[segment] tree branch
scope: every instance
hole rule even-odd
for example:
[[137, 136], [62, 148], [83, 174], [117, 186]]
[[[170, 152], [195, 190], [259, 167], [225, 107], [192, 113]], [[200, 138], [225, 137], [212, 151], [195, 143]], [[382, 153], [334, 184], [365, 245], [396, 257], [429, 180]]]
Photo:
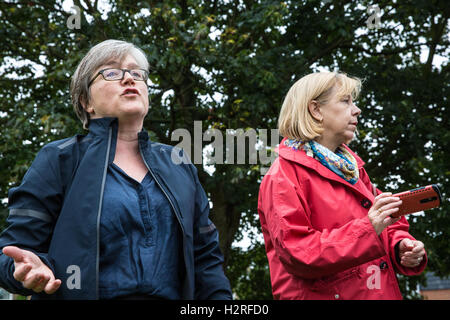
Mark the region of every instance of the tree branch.
[[61, 13], [65, 15], [69, 15], [69, 13], [68, 13], [62, 9], [63, 8], [56, 3], [55, 2], [55, 6], [50, 5], [47, 3], [43, 2], [43, 3], [35, 1], [27, 1], [11, 3], [9, 2], [2, 1], [1, 0], [0, 5], [5, 5], [13, 7], [17, 7], [17, 5], [30, 6], [38, 5], [53, 11], [56, 11]]
[[410, 49], [422, 46], [422, 45], [426, 45], [428, 43], [417, 43], [410, 45], [390, 50], [385, 50], [378, 52], [368, 49], [363, 48], [362, 46], [352, 45], [347, 45], [345, 44], [338, 47], [341, 48], [354, 49], [360, 52], [364, 52], [369, 54], [373, 56], [388, 55], [394, 55], [400, 53], [401, 53]]
[[332, 44], [321, 51], [316, 55], [313, 58], [309, 59], [308, 60], [305, 64], [305, 66], [309, 66], [322, 57], [326, 55], [338, 47], [345, 39], [341, 37], [337, 38]]
[[437, 23], [432, 25], [433, 38], [432, 39], [430, 44], [428, 57], [426, 62], [425, 65], [425, 77], [428, 77], [431, 72], [433, 59], [436, 52], [437, 45], [439, 44], [440, 40], [441, 39], [448, 21], [448, 16], [446, 15], [442, 17], [441, 21]]

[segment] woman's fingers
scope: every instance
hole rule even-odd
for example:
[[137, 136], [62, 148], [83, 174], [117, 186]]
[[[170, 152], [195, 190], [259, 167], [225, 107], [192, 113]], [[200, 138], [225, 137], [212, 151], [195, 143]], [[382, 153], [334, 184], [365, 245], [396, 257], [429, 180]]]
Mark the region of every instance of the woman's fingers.
[[61, 284], [61, 280], [56, 280], [51, 270], [40, 261], [42, 266], [37, 267], [31, 262], [24, 262], [29, 261], [19, 256], [26, 250], [18, 251], [22, 249], [10, 248], [5, 251], [15, 260], [14, 264], [15, 268], [13, 275], [14, 279], [22, 283], [24, 288], [32, 290], [37, 293], [44, 291], [48, 294], [52, 294], [58, 290]]
[[387, 204], [386, 204], [379, 209], [383, 211], [395, 208], [398, 209], [402, 203], [402, 200], [399, 200], [391, 202]]
[[3, 253], [4, 254], [12, 258], [16, 263], [25, 261], [24, 260], [25, 256], [22, 249], [19, 248], [14, 246], [5, 246], [2, 251]]
[[395, 208], [382, 209], [378, 209], [380, 210], [379, 217], [380, 220], [383, 221], [387, 218], [392, 214], [399, 210], [398, 207], [393, 207]]
[[23, 286], [28, 289], [30, 289], [37, 293], [44, 291], [45, 293], [50, 294], [56, 292], [59, 288], [61, 284], [61, 280], [57, 279], [55, 280], [53, 276], [40, 274], [36, 274], [27, 279], [23, 282]]
[[[373, 205], [375, 209], [376, 207], [377, 209], [386, 204], [389, 203], [389, 202], [392, 197], [393, 196], [389, 196], [382, 194], [378, 196], [374, 199]], [[384, 195], [383, 197], [379, 197], [382, 195]]]
[[386, 227], [391, 225], [397, 222], [401, 219], [401, 217], [397, 217], [397, 218], [390, 217], [391, 214], [395, 212], [395, 211], [391, 213], [390, 212], [389, 216], [384, 219], [383, 222], [386, 226]]
[[397, 207], [401, 204], [401, 200], [397, 197], [383, 197], [385, 198], [376, 199], [373, 204], [372, 209], [373, 210], [379, 215], [383, 213], [384, 211], [392, 208]]
[[399, 220], [399, 218], [395, 218], [389, 217], [394, 213], [398, 211], [400, 206], [402, 202], [398, 197], [393, 197], [391, 193], [382, 193], [375, 198], [374, 203], [372, 207], [369, 211], [369, 218], [377, 233], [379, 235], [385, 228]]
[[[401, 253], [400, 256], [401, 260], [401, 264], [407, 267], [415, 267], [419, 266], [422, 262], [424, 258], [425, 253], [424, 244], [420, 241], [414, 241], [410, 240], [410, 246], [408, 246], [408, 250]], [[406, 243], [404, 239], [405, 244], [406, 246]]]
[[407, 267], [415, 267], [421, 264], [423, 259], [423, 256], [418, 257], [416, 256], [403, 256], [401, 259], [401, 264]]
[[402, 204], [402, 200], [397, 200], [400, 198], [395, 197], [392, 197], [388, 198], [381, 199], [387, 201], [384, 201], [382, 206], [377, 209], [379, 214], [379, 219], [385, 224], [389, 225], [394, 223], [400, 220], [401, 217], [395, 218], [389, 217], [393, 214], [399, 210], [399, 206]]
[[383, 211], [394, 207], [398, 207], [402, 202], [399, 197], [387, 197], [379, 200], [374, 203], [375, 208], [376, 208]]
[[375, 202], [380, 199], [384, 197], [387, 197], [392, 195], [392, 193], [390, 192], [384, 192], [386, 193], [382, 193], [376, 196], [374, 202]]
[[400, 205], [396, 202], [397, 203], [391, 203], [378, 209], [377, 210], [378, 215], [377, 216], [377, 220], [386, 225], [386, 224], [389, 225], [399, 220], [401, 218], [392, 218], [390, 217], [391, 215], [399, 210], [398, 205]]
[[36, 273], [30, 276], [22, 282], [24, 287], [38, 293], [44, 291], [48, 294], [52, 294], [60, 287], [61, 283], [60, 279], [55, 280], [53, 276], [46, 274]]
[[38, 274], [34, 274], [30, 275], [29, 273], [29, 276], [22, 282], [24, 287], [28, 289], [34, 289], [43, 278], [43, 275]]
[[22, 283], [25, 288], [32, 290], [37, 293], [44, 291], [48, 294], [52, 294], [58, 290], [62, 282], [58, 279], [56, 280], [51, 270], [46, 266], [43, 263], [34, 253], [12, 246], [8, 246], [2, 249], [2, 253], [14, 259], [14, 267], [15, 269], [13, 275], [14, 279]]
[[35, 286], [31, 288], [34, 291], [38, 293], [43, 291], [47, 284], [50, 280], [50, 277], [48, 276], [41, 276], [39, 281], [35, 284]]
[[424, 244], [420, 241], [416, 241], [415, 246], [412, 250], [413, 253], [418, 253], [422, 251], [424, 252], [425, 251], [424, 248]]
[[30, 264], [22, 263], [24, 264], [19, 264], [17, 265], [13, 274], [14, 279], [20, 282], [24, 281], [30, 271], [31, 271], [32, 267]]
[[402, 257], [403, 257], [414, 260], [415, 259], [423, 257], [425, 253], [425, 250], [422, 248], [421, 250], [417, 252], [412, 251], [408, 251], [404, 253], [403, 253]]
[[53, 280], [49, 281], [44, 289], [44, 291], [48, 294], [52, 294], [58, 290], [61, 284], [61, 280], [57, 279], [55, 280]]

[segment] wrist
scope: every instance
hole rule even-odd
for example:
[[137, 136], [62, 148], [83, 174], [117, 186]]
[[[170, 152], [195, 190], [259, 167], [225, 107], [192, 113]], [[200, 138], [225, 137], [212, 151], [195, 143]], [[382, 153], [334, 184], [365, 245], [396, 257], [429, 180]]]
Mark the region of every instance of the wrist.
[[401, 240], [397, 242], [394, 247], [395, 255], [396, 262], [400, 265], [401, 263], [400, 254], [400, 250], [399, 248]]

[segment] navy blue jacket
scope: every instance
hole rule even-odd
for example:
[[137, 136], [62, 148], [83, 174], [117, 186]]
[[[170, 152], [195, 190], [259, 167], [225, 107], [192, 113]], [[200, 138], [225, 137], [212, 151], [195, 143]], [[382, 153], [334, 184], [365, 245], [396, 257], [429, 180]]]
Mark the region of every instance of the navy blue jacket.
[[[118, 122], [115, 118], [92, 119], [88, 135], [79, 135], [49, 143], [41, 149], [18, 187], [12, 188], [9, 193], [9, 215], [7, 219], [8, 226], [0, 236], [0, 248], [11, 245], [35, 252], [53, 271], [56, 278], [62, 280], [61, 286], [54, 294], [36, 293], [23, 287], [21, 283], [13, 278], [14, 264], [12, 259], [0, 253], [0, 286], [11, 292], [26, 295], [33, 295], [33, 299], [98, 299], [99, 255], [99, 228], [103, 194], [108, 165], [114, 160]], [[147, 132], [143, 130], [138, 135], [140, 152], [150, 173], [167, 198], [175, 214], [182, 232], [185, 273], [181, 295], [183, 299], [231, 299], [231, 292], [229, 282], [222, 269], [223, 257], [219, 248], [217, 229], [209, 219], [209, 201], [198, 179], [196, 169], [180, 151], [173, 152], [173, 147], [149, 141]], [[77, 272], [80, 277], [74, 281]]]

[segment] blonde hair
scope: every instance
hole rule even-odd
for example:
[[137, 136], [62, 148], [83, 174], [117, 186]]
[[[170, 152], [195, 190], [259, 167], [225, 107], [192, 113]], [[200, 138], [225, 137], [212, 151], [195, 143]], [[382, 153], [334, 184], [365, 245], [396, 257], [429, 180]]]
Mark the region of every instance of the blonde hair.
[[336, 87], [338, 97], [343, 97], [351, 94], [353, 100], [358, 97], [361, 87], [361, 80], [357, 78], [348, 76], [344, 73], [338, 72], [319, 72], [309, 74], [296, 81], [289, 90], [283, 102], [278, 121], [278, 127], [280, 135], [287, 138], [299, 140], [308, 141], [320, 136], [323, 132], [322, 124], [310, 114], [308, 106], [311, 101], [315, 100], [320, 104], [326, 104], [331, 97], [332, 90]]

